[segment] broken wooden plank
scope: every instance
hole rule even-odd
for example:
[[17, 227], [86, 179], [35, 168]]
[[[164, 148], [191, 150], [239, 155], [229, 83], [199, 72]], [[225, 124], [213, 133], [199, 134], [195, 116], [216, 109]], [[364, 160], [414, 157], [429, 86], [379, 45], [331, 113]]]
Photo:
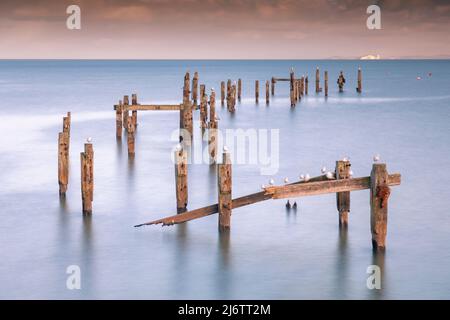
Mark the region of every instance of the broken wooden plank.
[[[173, 105], [167, 104], [143, 105], [144, 104], [135, 105], [131, 105], [123, 106], [123, 110], [126, 111], [137, 111], [154, 110], [169, 111], [176, 110], [180, 110], [182, 104], [177, 104]], [[114, 109], [115, 111], [120, 106], [115, 104]]]
[[[314, 182], [305, 184], [301, 184], [282, 186], [273, 186], [265, 188], [266, 194], [272, 194], [272, 199], [280, 199], [291, 198], [324, 194], [370, 189], [370, 177], [363, 177], [361, 178], [356, 178], [341, 180], [337, 180], [318, 182]], [[389, 175], [388, 181], [388, 185], [392, 186], [401, 184], [401, 174], [395, 174]]]
[[[139, 227], [146, 225], [150, 225], [161, 224], [164, 226], [183, 223], [188, 221], [193, 220], [217, 213], [218, 213], [218, 203], [211, 205], [164, 218], [141, 224], [134, 226]], [[271, 199], [273, 195], [268, 194], [264, 191], [259, 192], [237, 198], [232, 200], [232, 208], [234, 209], [259, 202]], [[288, 185], [307, 183], [328, 180], [325, 174], [317, 177], [311, 178], [308, 182], [300, 181], [294, 182]]]

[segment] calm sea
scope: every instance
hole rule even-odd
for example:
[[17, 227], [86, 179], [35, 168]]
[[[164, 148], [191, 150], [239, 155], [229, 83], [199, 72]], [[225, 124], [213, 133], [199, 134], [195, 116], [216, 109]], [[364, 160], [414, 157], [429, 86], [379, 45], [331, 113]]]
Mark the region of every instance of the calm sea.
[[[450, 61], [299, 61], [0, 61], [0, 298], [106, 299], [111, 298], [192, 299], [322, 299], [326, 298], [349, 299], [450, 298]], [[299, 207], [296, 212], [286, 210], [284, 200], [272, 200], [233, 210], [231, 233], [227, 236], [217, 234], [217, 214], [174, 227], [152, 226], [135, 229], [133, 225], [176, 213], [174, 170], [170, 157], [175, 143], [171, 137], [178, 127], [178, 112], [139, 112], [135, 160], [128, 161], [125, 139], [116, 142], [114, 104], [125, 94], [137, 93], [141, 103], [180, 103], [182, 96], [183, 75], [187, 70], [200, 72], [200, 82], [217, 91], [222, 80], [243, 78], [243, 98], [233, 116], [217, 104], [220, 128], [279, 129], [279, 170], [272, 176], [261, 175], [259, 165], [233, 165], [233, 196], [256, 192], [272, 177], [279, 184], [288, 176], [292, 182], [302, 173], [318, 175], [322, 166], [333, 168], [335, 161], [345, 156], [350, 157], [355, 177], [370, 175], [373, 154], [379, 153], [390, 171], [402, 173], [402, 185], [393, 188], [389, 204], [389, 221], [386, 253], [374, 255], [371, 248], [369, 190], [352, 192], [349, 230], [339, 231], [335, 194], [297, 199]], [[217, 202], [216, 169], [203, 163], [189, 166], [189, 209]], [[95, 151], [95, 191], [92, 217], [83, 217], [81, 210], [79, 155], [86, 137], [92, 137]], [[62, 126], [62, 117], [68, 111], [73, 112], [69, 187], [66, 201], [59, 200], [57, 177], [57, 135]], [[310, 93], [294, 110], [289, 107], [288, 83], [278, 83], [275, 96], [266, 107], [262, 84], [273, 76], [288, 77], [290, 67], [294, 67], [297, 74], [309, 74]], [[313, 92], [315, 66], [330, 73], [330, 97], [326, 100]], [[366, 285], [369, 265], [379, 265], [382, 271], [382, 290], [369, 290]], [[71, 264], [81, 268], [81, 290], [67, 290], [67, 270]], [[336, 81], [340, 69], [347, 77], [346, 92], [338, 95]], [[358, 65], [363, 68], [363, 95], [358, 95], [355, 91]], [[260, 105], [254, 103], [254, 82], [257, 78], [261, 84]]]

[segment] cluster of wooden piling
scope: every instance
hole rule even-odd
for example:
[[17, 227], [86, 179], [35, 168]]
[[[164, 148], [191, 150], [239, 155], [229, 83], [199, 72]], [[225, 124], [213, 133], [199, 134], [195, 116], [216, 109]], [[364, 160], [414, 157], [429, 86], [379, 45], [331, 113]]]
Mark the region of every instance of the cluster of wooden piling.
[[[94, 162], [93, 147], [89, 137], [89, 140], [84, 147], [84, 152], [81, 152], [80, 156], [81, 164], [81, 182], [82, 210], [84, 214], [92, 214], [93, 191], [94, 187], [94, 180], [93, 176], [94, 172], [94, 167], [93, 160]], [[68, 111], [67, 116], [63, 117], [63, 131], [58, 134], [58, 171], [59, 193], [61, 197], [66, 195], [69, 178], [69, 152], [70, 140], [71, 118], [71, 113]]]
[[[291, 107], [295, 107], [297, 102], [301, 101], [301, 99], [304, 95], [308, 95], [309, 83], [308, 76], [303, 75], [303, 76], [299, 78], [295, 78], [295, 74], [293, 68], [291, 68], [290, 77], [288, 78], [282, 78], [272, 77], [270, 82], [271, 84], [271, 96], [275, 95], [275, 86], [278, 81], [286, 81], [290, 82], [290, 103]], [[324, 96], [328, 98], [329, 92], [329, 76], [328, 71], [324, 71], [324, 89], [320, 85], [321, 78], [320, 75], [320, 70], [317, 66], [315, 74], [315, 89], [316, 95], [324, 91]], [[362, 93], [362, 73], [361, 68], [358, 68], [358, 76], [356, 92]], [[344, 85], [345, 81], [342, 71], [337, 81], [339, 90], [341, 92], [343, 92]], [[259, 90], [259, 82], [257, 81], [255, 86], [255, 90], [256, 102], [258, 102]], [[266, 101], [268, 101], [267, 88], [267, 82], [266, 85]]]

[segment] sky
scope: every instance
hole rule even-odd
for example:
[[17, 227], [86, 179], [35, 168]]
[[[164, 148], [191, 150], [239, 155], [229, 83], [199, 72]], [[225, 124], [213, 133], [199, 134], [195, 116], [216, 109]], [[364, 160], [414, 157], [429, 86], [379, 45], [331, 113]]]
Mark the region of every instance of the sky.
[[[260, 0], [48, 0], [0, 0], [0, 59], [236, 59], [351, 59], [370, 54], [379, 54], [384, 59], [401, 58], [450, 58], [450, 0]], [[78, 5], [81, 10], [81, 30], [69, 30], [66, 25], [68, 5]], [[381, 9], [381, 30], [371, 30], [367, 28], [367, 6], [377, 4]]]

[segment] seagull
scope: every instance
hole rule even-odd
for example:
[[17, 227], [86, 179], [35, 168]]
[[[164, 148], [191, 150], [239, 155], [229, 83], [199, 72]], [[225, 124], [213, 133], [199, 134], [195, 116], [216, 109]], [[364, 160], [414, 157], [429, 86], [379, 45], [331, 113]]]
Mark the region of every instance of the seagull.
[[302, 173], [299, 178], [300, 178], [300, 181], [302, 181], [306, 178], [305, 177]]
[[307, 173], [304, 178], [305, 183], [306, 182], [310, 180], [310, 175]]
[[288, 183], [289, 181], [290, 180], [286, 177], [284, 180], [284, 183]]
[[293, 209], [297, 209], [297, 204], [295, 201], [294, 204], [292, 206]]
[[175, 148], [176, 151], [180, 151], [182, 148], [181, 144], [177, 144]]
[[223, 147], [223, 152], [228, 152], [228, 147], [226, 146]]
[[380, 156], [381, 155], [377, 154], [373, 156], [373, 161], [375, 162], [379, 162], [380, 160]]
[[86, 139], [87, 143], [91, 143], [92, 141], [92, 137], [89, 137]]
[[348, 162], [349, 160], [350, 159], [346, 156], [344, 156], [342, 160], [343, 161]]
[[265, 190], [263, 189], [265, 189], [265, 185], [263, 183], [261, 186], [261, 189]]
[[270, 185], [273, 185], [274, 183], [274, 179], [270, 179], [269, 182]]
[[331, 179], [330, 180], [334, 178], [334, 174], [330, 171], [329, 170], [326, 174], [327, 179]]
[[327, 172], [327, 169], [324, 165], [321, 170], [321, 173], [324, 174]]
[[351, 169], [349, 172], [349, 176], [352, 177], [353, 176], [353, 172]]

